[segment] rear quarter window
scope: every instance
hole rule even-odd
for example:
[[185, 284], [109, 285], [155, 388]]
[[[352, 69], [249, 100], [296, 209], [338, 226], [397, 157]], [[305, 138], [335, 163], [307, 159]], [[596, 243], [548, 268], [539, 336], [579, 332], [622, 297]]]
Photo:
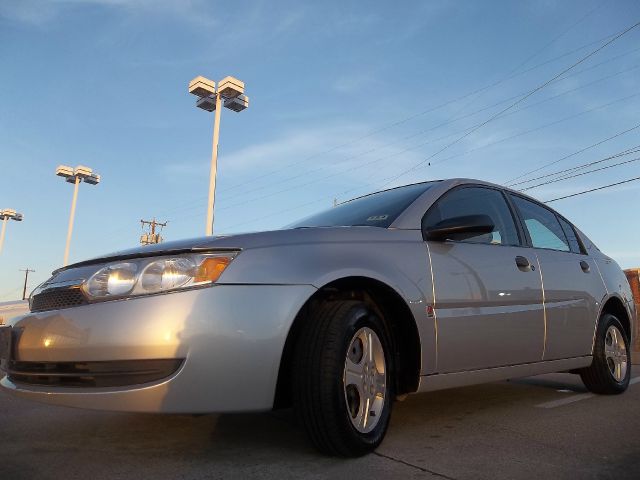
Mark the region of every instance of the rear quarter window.
[[569, 242], [556, 214], [552, 211], [536, 203], [516, 195], [510, 195], [514, 204], [518, 210], [528, 232], [533, 247], [538, 248], [570, 252]]

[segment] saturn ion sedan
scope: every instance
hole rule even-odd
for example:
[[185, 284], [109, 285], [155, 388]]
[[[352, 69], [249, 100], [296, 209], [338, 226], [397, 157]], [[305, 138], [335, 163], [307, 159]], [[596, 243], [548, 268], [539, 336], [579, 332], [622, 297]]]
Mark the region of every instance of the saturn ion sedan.
[[590, 392], [616, 395], [626, 390], [630, 377], [631, 318], [635, 315], [630, 288], [622, 270], [567, 219], [535, 199], [496, 185], [468, 179], [453, 179], [408, 185], [356, 198], [277, 231], [195, 239], [137, 248], [81, 262], [59, 269], [30, 296], [30, 313], [13, 319], [0, 331], [4, 389], [25, 398], [66, 406], [129, 412], [188, 413], [264, 411], [292, 405], [314, 444], [325, 453], [343, 456], [363, 455], [380, 445], [389, 424], [393, 402], [409, 394], [552, 372], [578, 373]]

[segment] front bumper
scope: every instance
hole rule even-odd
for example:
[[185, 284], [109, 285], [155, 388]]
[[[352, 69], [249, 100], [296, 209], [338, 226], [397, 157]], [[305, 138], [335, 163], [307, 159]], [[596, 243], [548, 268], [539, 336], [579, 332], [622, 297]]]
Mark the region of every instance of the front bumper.
[[316, 289], [309, 285], [278, 286], [270, 285], [217, 285], [212, 287], [175, 293], [93, 304], [61, 310], [28, 314], [10, 322], [19, 333], [14, 348], [15, 360], [22, 363], [103, 362], [169, 359], [183, 360], [178, 369], [170, 376], [154, 382], [120, 387], [68, 387], [26, 384], [3, 377], [0, 385], [12, 393], [27, 398], [54, 404], [93, 409], [138, 412], [195, 413], [267, 410], [272, 408], [281, 356], [288, 332], [299, 310]]

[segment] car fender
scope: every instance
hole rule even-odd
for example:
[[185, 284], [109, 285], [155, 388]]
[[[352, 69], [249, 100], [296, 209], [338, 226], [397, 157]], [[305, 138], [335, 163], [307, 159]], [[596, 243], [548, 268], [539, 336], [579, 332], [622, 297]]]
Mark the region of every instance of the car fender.
[[428, 251], [419, 231], [395, 231], [388, 241], [304, 243], [284, 246], [274, 246], [244, 250], [233, 262], [220, 279], [220, 283], [273, 284], [304, 284], [320, 288], [343, 278], [362, 277], [378, 281], [393, 289], [405, 302], [412, 313], [420, 338], [422, 353], [422, 363], [427, 373], [435, 366], [436, 344], [436, 319], [427, 315], [427, 306], [433, 305], [433, 290]]

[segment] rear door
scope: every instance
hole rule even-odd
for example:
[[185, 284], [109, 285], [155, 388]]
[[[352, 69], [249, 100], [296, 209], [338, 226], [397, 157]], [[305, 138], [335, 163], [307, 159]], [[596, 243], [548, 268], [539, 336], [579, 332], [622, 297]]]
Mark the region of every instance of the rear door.
[[547, 207], [517, 195], [510, 195], [525, 226], [527, 236], [540, 264], [544, 291], [546, 333], [544, 359], [549, 360], [591, 355], [594, 331], [599, 310], [599, 301], [603, 298], [604, 287], [594, 260], [587, 255], [571, 224]]
[[[483, 186], [462, 186], [453, 189], [442, 196], [426, 213], [423, 219], [423, 229], [450, 218], [469, 215], [488, 215], [496, 226], [493, 232], [471, 238], [453, 237], [443, 241], [428, 241], [434, 284], [434, 307], [437, 329], [437, 372], [442, 373], [471, 370], [541, 361], [544, 343], [544, 324], [541, 281], [532, 249], [521, 247], [524, 237], [501, 190]], [[523, 260], [531, 264], [523, 267]]]

